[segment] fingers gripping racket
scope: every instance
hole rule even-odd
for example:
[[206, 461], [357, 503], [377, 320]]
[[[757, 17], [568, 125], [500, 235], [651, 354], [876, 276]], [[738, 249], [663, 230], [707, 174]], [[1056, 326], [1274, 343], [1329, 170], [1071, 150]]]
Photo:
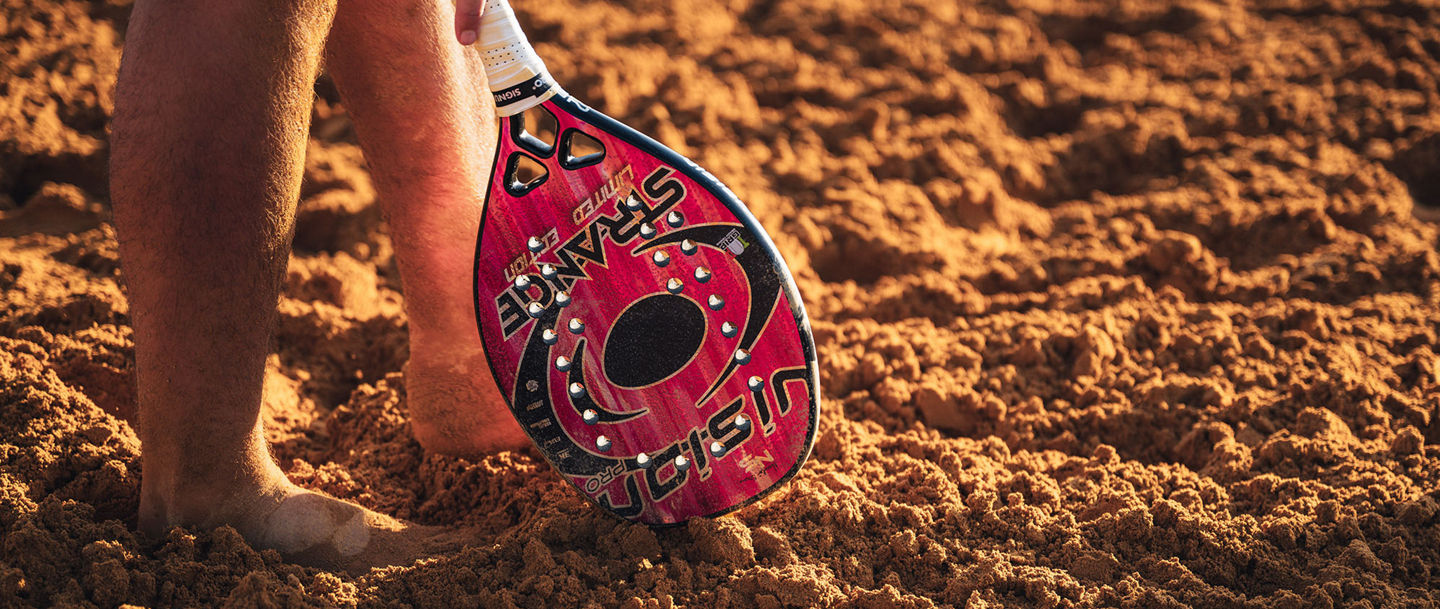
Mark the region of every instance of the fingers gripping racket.
[[474, 282], [476, 315], [492, 369], [515, 417], [560, 474], [598, 505], [623, 518], [654, 525], [678, 523], [692, 517], [718, 515], [755, 501], [793, 476], [808, 455], [816, 429], [818, 380], [813, 343], [804, 309], [790, 273], [763, 229], [729, 190], [696, 164], [569, 96], [551, 79], [504, 0], [487, 0], [479, 43], [499, 115], [499, 140], [478, 239]]

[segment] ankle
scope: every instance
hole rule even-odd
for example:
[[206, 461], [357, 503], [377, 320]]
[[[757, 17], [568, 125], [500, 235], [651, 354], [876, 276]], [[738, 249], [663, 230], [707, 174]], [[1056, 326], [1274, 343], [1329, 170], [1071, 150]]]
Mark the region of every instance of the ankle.
[[415, 317], [410, 317], [409, 330], [410, 358], [427, 367], [457, 360], [468, 360], [483, 352], [483, 347], [473, 318], [457, 320], [431, 317], [423, 321]]
[[139, 523], [142, 530], [152, 534], [161, 534], [172, 526], [191, 526], [207, 528], [240, 520], [257, 510], [273, 509], [293, 486], [270, 457], [262, 438], [257, 437], [238, 448], [226, 450], [217, 448], [204, 455], [187, 455], [182, 451], [166, 450], [158, 446], [143, 446], [143, 453]]

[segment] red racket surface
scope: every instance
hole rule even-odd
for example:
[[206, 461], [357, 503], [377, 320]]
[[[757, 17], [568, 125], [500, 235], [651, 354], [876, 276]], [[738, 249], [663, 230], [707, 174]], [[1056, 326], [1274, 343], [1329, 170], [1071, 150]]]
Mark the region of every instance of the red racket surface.
[[[599, 505], [621, 517], [653, 525], [674, 524], [695, 516], [716, 516], [754, 501], [793, 476], [808, 455], [814, 436], [817, 411], [817, 379], [812, 338], [794, 282], [768, 237], [740, 202], [708, 173], [657, 143], [559, 92], [532, 110], [501, 119], [500, 138], [477, 247], [475, 281], [477, 319], [494, 374], [516, 418], [562, 477]], [[537, 116], [554, 121], [541, 130]]]

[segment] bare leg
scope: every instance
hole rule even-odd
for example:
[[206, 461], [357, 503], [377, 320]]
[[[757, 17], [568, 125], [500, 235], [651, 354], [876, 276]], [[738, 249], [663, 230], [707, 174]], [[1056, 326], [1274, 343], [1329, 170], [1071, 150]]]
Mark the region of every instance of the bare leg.
[[263, 370], [273, 325], [280, 278], [287, 261], [304, 153], [313, 80], [334, 10], [333, 0], [244, 0], [176, 5], [158, 0], [137, 1], [130, 23], [113, 124], [112, 195], [135, 332], [143, 471], [139, 520], [142, 529], [154, 535], [173, 525], [207, 526], [232, 525], [257, 546], [274, 548], [310, 563], [336, 567], [360, 567], [399, 560], [411, 550], [403, 524], [350, 504], [291, 485], [270, 457], [258, 426]]
[[396, 250], [409, 320], [411, 359], [407, 367], [407, 392], [415, 435], [428, 450], [469, 457], [523, 446], [529, 443], [502, 400], [485, 359], [473, 315], [472, 284], [473, 251], [496, 138], [494, 110], [477, 53], [458, 45], [453, 31], [454, 9], [449, 0], [427, 0], [399, 3], [386, 0], [341, 0], [329, 44], [328, 65], [352, 117], [377, 186]]

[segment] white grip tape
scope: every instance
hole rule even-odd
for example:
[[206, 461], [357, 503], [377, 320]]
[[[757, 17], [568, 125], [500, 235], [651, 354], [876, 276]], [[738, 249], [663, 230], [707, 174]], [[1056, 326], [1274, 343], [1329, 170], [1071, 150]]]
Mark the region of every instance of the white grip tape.
[[487, 0], [484, 7], [477, 45], [480, 52], [492, 92], [497, 92], [514, 86], [540, 75], [550, 80], [547, 70], [522, 31], [513, 11], [506, 0]]

